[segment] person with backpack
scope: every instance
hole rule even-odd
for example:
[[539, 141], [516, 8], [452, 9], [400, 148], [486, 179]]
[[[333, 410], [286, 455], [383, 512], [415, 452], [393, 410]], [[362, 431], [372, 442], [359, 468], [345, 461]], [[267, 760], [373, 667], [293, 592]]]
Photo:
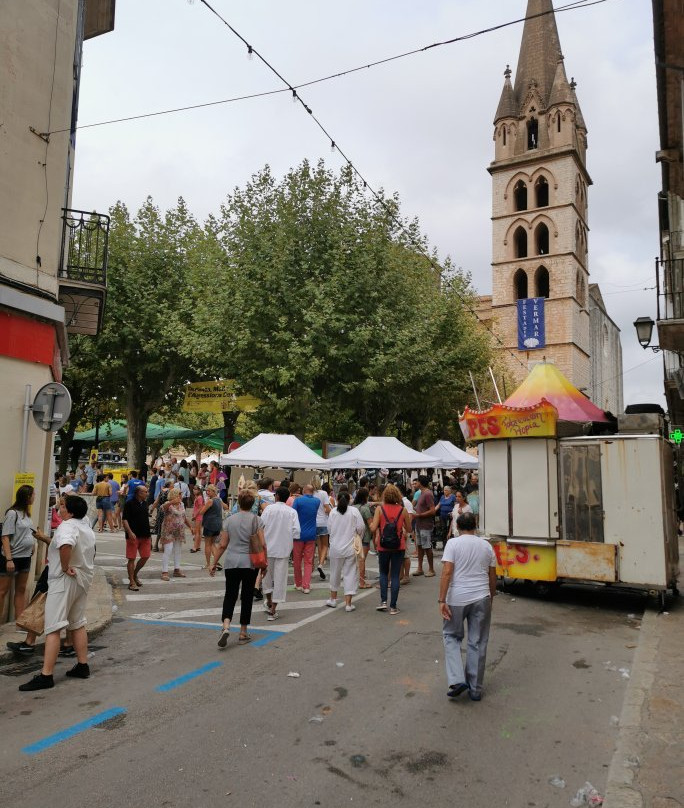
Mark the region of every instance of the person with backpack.
[[379, 531], [377, 546], [380, 575], [380, 605], [375, 608], [379, 611], [387, 611], [388, 607], [387, 602], [388, 576], [390, 581], [390, 597], [389, 610], [392, 615], [398, 614], [397, 601], [406, 546], [406, 536], [411, 532], [411, 519], [403, 503], [401, 492], [392, 484], [388, 484], [383, 491], [380, 507], [376, 508], [370, 527], [371, 534], [375, 535]]

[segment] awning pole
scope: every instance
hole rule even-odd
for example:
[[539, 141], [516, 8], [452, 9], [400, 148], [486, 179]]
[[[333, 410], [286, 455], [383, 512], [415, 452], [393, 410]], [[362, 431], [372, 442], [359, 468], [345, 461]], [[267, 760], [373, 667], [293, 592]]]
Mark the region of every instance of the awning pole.
[[499, 403], [501, 405], [502, 401], [496, 381], [491, 366], [488, 367], [489, 371]]
[[477, 406], [478, 410], [482, 409], [481, 408], [479, 397], [477, 392], [475, 383], [473, 375], [471, 371], [469, 371], [469, 374], [474, 393]]

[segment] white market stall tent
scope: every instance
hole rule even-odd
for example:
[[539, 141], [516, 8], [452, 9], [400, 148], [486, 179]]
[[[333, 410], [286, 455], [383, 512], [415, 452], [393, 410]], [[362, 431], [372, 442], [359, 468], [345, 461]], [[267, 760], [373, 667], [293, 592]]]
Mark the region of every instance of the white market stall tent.
[[288, 434], [278, 434], [262, 433], [228, 454], [222, 454], [220, 458], [220, 465], [258, 467], [278, 467], [292, 469], [322, 469], [327, 467], [327, 461], [324, 460], [295, 436]]
[[425, 453], [439, 458], [440, 462], [434, 466], [435, 468], [450, 469], [461, 469], [474, 470], [478, 469], [478, 459], [464, 451], [449, 441], [441, 440], [436, 442], [425, 451]]
[[326, 461], [326, 467], [330, 469], [372, 469], [376, 468], [397, 469], [435, 468], [439, 463], [439, 459], [427, 453], [417, 451], [407, 446], [394, 437], [368, 437], [357, 446], [349, 451]]

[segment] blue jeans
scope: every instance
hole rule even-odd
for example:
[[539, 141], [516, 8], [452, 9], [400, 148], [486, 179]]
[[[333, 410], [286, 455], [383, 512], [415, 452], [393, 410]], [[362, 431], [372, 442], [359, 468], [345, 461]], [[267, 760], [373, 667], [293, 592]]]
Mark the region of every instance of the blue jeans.
[[405, 554], [405, 550], [396, 550], [392, 551], [382, 551], [378, 552], [378, 556], [380, 576], [380, 599], [382, 603], [387, 603], [388, 573], [390, 578], [390, 608], [396, 608], [400, 583], [400, 577]]
[[[487, 648], [491, 617], [491, 598], [488, 596], [473, 603], [463, 606], [456, 606], [449, 604], [452, 615], [451, 620], [443, 620], [443, 638], [448, 686], [466, 683], [473, 694], [481, 693], [485, 669]], [[467, 623], [467, 645], [465, 671], [462, 660], [461, 645], [465, 635], [464, 622]]]

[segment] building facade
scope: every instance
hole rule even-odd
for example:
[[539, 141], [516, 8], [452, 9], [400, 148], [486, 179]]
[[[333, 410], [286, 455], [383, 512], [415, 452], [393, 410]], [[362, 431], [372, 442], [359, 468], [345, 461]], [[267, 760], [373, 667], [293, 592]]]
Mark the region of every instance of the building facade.
[[672, 428], [684, 431], [684, 2], [680, 0], [653, 0], [654, 36], [660, 141], [656, 157], [662, 168], [662, 188], [659, 195], [660, 256], [656, 266], [657, 282], [657, 332], [658, 344], [663, 350], [665, 395]]
[[[601, 406], [618, 413], [622, 407], [621, 372], [609, 395], [599, 387], [602, 371], [593, 364], [606, 361], [621, 369], [620, 332], [609, 317], [593, 316], [589, 290], [588, 234], [588, 190], [592, 182], [586, 166], [587, 130], [576, 93], [574, 80], [568, 81], [551, 0], [529, 0], [514, 83], [508, 66], [504, 74], [504, 85], [494, 120], [494, 160], [487, 169], [492, 177], [492, 280], [491, 321], [506, 348], [507, 366], [515, 381], [521, 381], [533, 364], [544, 359], [554, 362], [575, 386]], [[591, 330], [600, 319], [600, 330], [608, 329], [609, 356], [592, 354], [596, 337]]]
[[12, 504], [15, 473], [33, 474], [36, 492], [34, 521], [39, 525], [47, 516], [53, 437], [30, 422], [25, 442], [23, 438], [24, 407], [45, 383], [61, 380], [62, 368], [68, 360], [68, 333], [96, 333], [104, 305], [106, 260], [106, 217], [70, 211], [76, 120], [83, 40], [113, 29], [114, 0], [9, 0], [0, 4], [0, 110], [0, 334], [0, 442], [5, 460], [0, 478], [0, 513]]

